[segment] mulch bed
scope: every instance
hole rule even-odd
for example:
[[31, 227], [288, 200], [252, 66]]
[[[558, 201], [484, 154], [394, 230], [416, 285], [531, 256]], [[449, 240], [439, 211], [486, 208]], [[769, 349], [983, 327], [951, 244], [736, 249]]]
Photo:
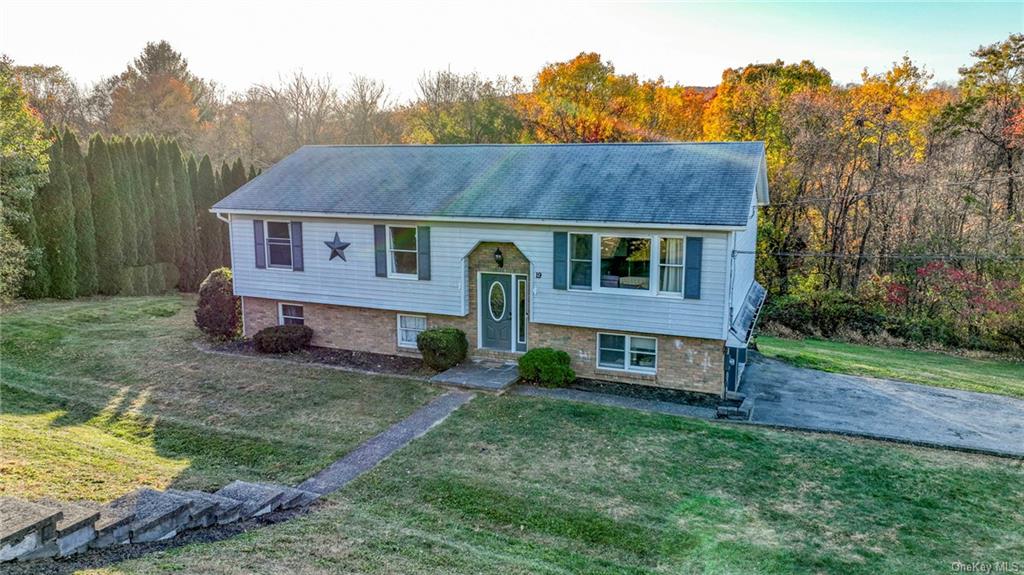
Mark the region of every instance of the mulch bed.
[[421, 377], [428, 377], [436, 373], [417, 358], [367, 352], [335, 349], [313, 346], [301, 351], [285, 354], [266, 354], [258, 352], [251, 340], [239, 340], [214, 344], [210, 346], [213, 351], [217, 351], [257, 357], [276, 357], [306, 363], [343, 367], [355, 370], [386, 374]]
[[577, 390], [649, 400], [712, 408], [716, 408], [722, 401], [720, 397], [716, 395], [640, 385], [580, 378], [567, 387]]

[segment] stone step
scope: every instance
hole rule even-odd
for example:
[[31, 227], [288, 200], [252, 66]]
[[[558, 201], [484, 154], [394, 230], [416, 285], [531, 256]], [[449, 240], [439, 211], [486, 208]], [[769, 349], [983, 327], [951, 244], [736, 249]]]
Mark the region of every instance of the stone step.
[[[197, 490], [182, 491], [170, 488], [167, 493], [189, 498], [193, 501], [193, 519], [188, 528], [208, 526], [216, 524], [227, 524], [238, 520], [242, 505], [240, 501]], [[202, 522], [197, 521], [196, 508], [204, 508], [208, 510], [204, 517]]]
[[165, 493], [183, 498], [189, 501], [190, 505], [190, 514], [187, 522], [181, 529], [190, 529], [208, 526], [216, 522], [216, 503], [210, 501], [195, 495], [191, 492], [172, 489], [167, 489]]
[[271, 488], [280, 489], [284, 494], [279, 505], [279, 509], [291, 509], [308, 505], [321, 496], [320, 494], [298, 488], [277, 484], [259, 483], [259, 485]]
[[133, 513], [134, 517], [130, 525], [130, 539], [132, 543], [149, 542], [171, 538], [190, 522], [192, 504], [190, 499], [148, 488], [142, 488], [112, 501], [108, 506], [114, 510], [129, 511]]
[[281, 502], [285, 495], [283, 489], [237, 480], [219, 489], [215, 494], [219, 496], [231, 498], [242, 502], [240, 517], [245, 519], [262, 515], [270, 512], [280, 507]]
[[8, 561], [20, 558], [36, 550], [56, 537], [57, 524], [63, 517], [61, 510], [54, 510], [44, 506], [10, 497], [0, 497], [0, 561]]
[[33, 559], [57, 556], [65, 557], [85, 550], [96, 537], [95, 523], [100, 517], [99, 511], [92, 507], [76, 503], [63, 502], [50, 499], [43, 499], [35, 503], [54, 511], [60, 511], [64, 517], [56, 524], [55, 538], [46, 542], [35, 550], [25, 555], [21, 559]]
[[99, 517], [95, 523], [96, 538], [89, 544], [89, 548], [101, 548], [113, 545], [128, 543], [130, 538], [130, 527], [135, 515], [133, 510], [125, 508], [116, 508], [89, 501], [78, 501], [80, 505], [91, 508], [99, 513]]

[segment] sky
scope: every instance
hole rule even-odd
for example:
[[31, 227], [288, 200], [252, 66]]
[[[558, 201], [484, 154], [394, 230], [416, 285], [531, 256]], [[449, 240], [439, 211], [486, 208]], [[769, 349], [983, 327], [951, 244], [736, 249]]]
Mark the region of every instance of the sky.
[[567, 60], [581, 52], [598, 52], [621, 73], [635, 73], [642, 79], [662, 77], [668, 82], [703, 87], [717, 84], [725, 68], [782, 59], [788, 63], [808, 59], [829, 70], [839, 84], [857, 81], [864, 68], [879, 73], [906, 54], [933, 73], [935, 81], [956, 82], [958, 67], [969, 63], [972, 49], [1005, 39], [1009, 34], [1024, 31], [1024, 0], [1001, 3], [931, 3], [557, 2], [334, 2], [309, 0], [169, 2], [6, 0], [0, 6], [0, 51], [22, 64], [60, 65], [83, 85], [122, 71], [148, 41], [166, 40], [187, 58], [194, 74], [217, 81], [227, 92], [241, 91], [256, 83], [272, 83], [296, 69], [330, 77], [343, 89], [355, 74], [383, 80], [397, 102], [415, 96], [416, 80], [426, 70], [474, 71], [486, 76], [519, 76], [528, 82], [547, 63]]

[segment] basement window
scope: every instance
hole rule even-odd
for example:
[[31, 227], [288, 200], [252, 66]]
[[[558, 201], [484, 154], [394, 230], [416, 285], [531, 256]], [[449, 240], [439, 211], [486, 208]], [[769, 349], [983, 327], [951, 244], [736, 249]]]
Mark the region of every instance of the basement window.
[[398, 314], [398, 346], [408, 348], [417, 348], [417, 339], [419, 334], [427, 328], [427, 322], [425, 316]]
[[645, 373], [655, 373], [657, 365], [657, 338], [603, 333], [598, 333], [598, 368]]
[[304, 310], [302, 305], [281, 303], [279, 306], [279, 325], [304, 325]]

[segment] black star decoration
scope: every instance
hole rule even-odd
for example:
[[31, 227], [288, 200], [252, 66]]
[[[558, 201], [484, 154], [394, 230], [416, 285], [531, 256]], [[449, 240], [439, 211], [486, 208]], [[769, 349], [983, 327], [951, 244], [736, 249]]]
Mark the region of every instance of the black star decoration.
[[338, 234], [336, 231], [333, 241], [324, 241], [325, 245], [331, 249], [329, 260], [332, 260], [336, 257], [340, 257], [343, 261], [347, 261], [344, 251], [351, 244], [347, 242], [341, 242]]

